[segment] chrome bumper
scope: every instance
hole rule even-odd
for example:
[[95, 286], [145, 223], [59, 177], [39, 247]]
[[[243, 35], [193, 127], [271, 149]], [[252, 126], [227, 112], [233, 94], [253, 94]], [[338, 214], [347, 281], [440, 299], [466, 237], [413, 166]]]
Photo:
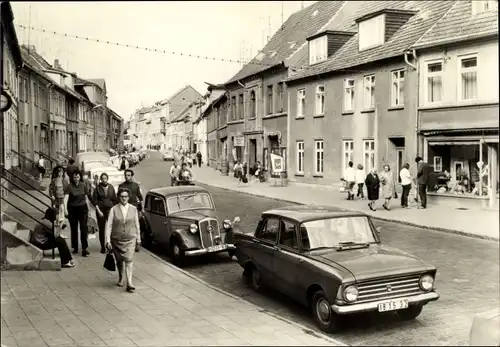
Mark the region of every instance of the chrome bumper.
[[231, 250], [235, 250], [237, 248], [232, 244], [226, 244], [227, 248], [225, 248], [225, 249], [213, 252], [209, 252], [207, 248], [194, 250], [190, 250], [185, 252], [185, 256], [197, 256], [207, 254], [214, 254]]
[[422, 294], [404, 297], [400, 297], [392, 299], [388, 299], [371, 302], [362, 303], [358, 304], [355, 303], [346, 305], [337, 305], [335, 304], [331, 306], [333, 311], [338, 314], [346, 314], [357, 313], [361, 312], [374, 311], [378, 310], [378, 304], [393, 300], [408, 300], [409, 305], [422, 304], [422, 305], [428, 303], [428, 302], [437, 300], [441, 296], [436, 292], [431, 292]]

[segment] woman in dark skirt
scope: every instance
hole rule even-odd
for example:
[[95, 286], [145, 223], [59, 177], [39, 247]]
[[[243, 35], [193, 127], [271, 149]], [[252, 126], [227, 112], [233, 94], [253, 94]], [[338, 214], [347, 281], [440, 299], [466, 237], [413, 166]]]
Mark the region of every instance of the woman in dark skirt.
[[377, 210], [375, 209], [375, 203], [379, 198], [380, 180], [377, 173], [375, 168], [372, 168], [370, 172], [366, 177], [365, 181], [365, 185], [367, 189], [369, 203], [368, 204], [369, 208], [373, 211]]
[[118, 201], [114, 187], [107, 182], [109, 178], [107, 173], [102, 173], [100, 176], [100, 181], [97, 185], [93, 193], [92, 203], [96, 208], [97, 217], [98, 221], [99, 237], [101, 248], [101, 253], [104, 254], [105, 252], [105, 227], [108, 216], [110, 210]]

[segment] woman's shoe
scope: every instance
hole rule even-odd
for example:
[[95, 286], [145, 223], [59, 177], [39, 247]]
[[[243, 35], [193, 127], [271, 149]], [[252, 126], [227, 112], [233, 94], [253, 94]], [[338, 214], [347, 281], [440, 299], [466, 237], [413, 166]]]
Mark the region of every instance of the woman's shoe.
[[123, 287], [125, 285], [124, 281], [120, 279], [117, 284], [118, 287]]
[[389, 210], [389, 209], [385, 203], [382, 205], [385, 210]]
[[83, 250], [82, 253], [83, 258], [84, 257], [88, 257], [90, 254], [88, 250]]
[[74, 262], [72, 260], [67, 263], [62, 265], [63, 268], [71, 268], [75, 266]]
[[134, 292], [136, 288], [134, 286], [130, 285], [128, 285], [126, 290], [128, 291], [126, 292]]

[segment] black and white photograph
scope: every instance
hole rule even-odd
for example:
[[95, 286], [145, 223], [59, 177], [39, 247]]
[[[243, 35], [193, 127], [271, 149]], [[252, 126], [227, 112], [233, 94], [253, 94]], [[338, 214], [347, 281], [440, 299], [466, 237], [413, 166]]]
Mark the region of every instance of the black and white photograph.
[[498, 0], [368, 1], [0, 1], [1, 68], [0, 143], [0, 241], [1, 347], [112, 346], [160, 347], [173, 346], [500, 346], [500, 209]]

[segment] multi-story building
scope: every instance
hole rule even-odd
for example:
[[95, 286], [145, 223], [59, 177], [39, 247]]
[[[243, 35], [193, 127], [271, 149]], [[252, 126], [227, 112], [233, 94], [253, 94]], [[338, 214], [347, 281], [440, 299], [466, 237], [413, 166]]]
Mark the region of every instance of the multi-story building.
[[0, 4], [0, 11], [2, 31], [2, 56], [3, 68], [2, 89], [2, 103], [1, 107], [3, 113], [0, 121], [2, 138], [0, 151], [1, 155], [1, 162], [8, 170], [12, 166], [17, 166], [19, 162], [18, 157], [12, 154], [11, 150], [19, 150], [18, 109], [19, 91], [18, 72], [22, 66], [22, 59], [19, 45], [13, 22], [14, 18], [10, 3], [5, 1]]
[[227, 159], [228, 155], [227, 148], [227, 117], [229, 111], [227, 93], [222, 92], [216, 99], [211, 102], [203, 113], [203, 117], [206, 118], [207, 126], [208, 154], [207, 161], [210, 166], [218, 170], [226, 171], [222, 170], [222, 159]]
[[499, 133], [498, 104], [499, 100], [498, 39], [498, 1], [456, 1], [447, 13], [413, 45], [418, 59], [417, 67], [420, 74], [418, 94], [418, 115], [419, 151], [436, 173], [448, 172], [450, 179], [447, 189], [439, 185], [430, 186], [430, 201], [465, 206], [469, 205], [498, 206], [498, 184], [499, 178], [498, 139]]
[[452, 7], [455, 2], [435, 1], [407, 1], [403, 2], [385, 1], [348, 2], [322, 31], [308, 38], [308, 65], [287, 80], [290, 110], [289, 117], [289, 177], [294, 180], [307, 183], [324, 184], [339, 183], [350, 160], [356, 165], [362, 164], [366, 173], [373, 168], [380, 170], [387, 163], [397, 179], [402, 165], [407, 162], [415, 169], [414, 159], [418, 152], [416, 130], [418, 78], [415, 56], [407, 50]]
[[293, 14], [289, 18], [251, 62], [245, 65], [234, 77], [227, 81], [225, 85], [229, 93], [228, 98], [230, 107], [227, 130], [228, 141], [227, 142], [228, 152], [234, 154], [229, 156], [229, 164], [231, 168], [236, 159], [247, 162], [250, 166], [257, 162], [261, 162], [267, 168], [271, 152], [284, 156], [286, 165], [287, 121], [288, 107], [286, 86], [283, 82], [289, 76], [290, 70], [298, 67], [304, 55], [307, 38], [323, 30], [342, 8], [347, 6], [345, 1], [319, 1]]
[[191, 152], [194, 150], [193, 127], [193, 121], [197, 118], [198, 107], [200, 104], [200, 99], [191, 103], [183, 109], [177, 117], [171, 121], [171, 125], [173, 129], [173, 139], [174, 147], [182, 148]]
[[108, 107], [108, 112], [111, 116], [111, 138], [110, 142], [109, 147], [118, 151], [123, 151], [124, 141], [123, 137], [124, 135], [123, 118], [119, 116], [116, 112], [109, 108]]

